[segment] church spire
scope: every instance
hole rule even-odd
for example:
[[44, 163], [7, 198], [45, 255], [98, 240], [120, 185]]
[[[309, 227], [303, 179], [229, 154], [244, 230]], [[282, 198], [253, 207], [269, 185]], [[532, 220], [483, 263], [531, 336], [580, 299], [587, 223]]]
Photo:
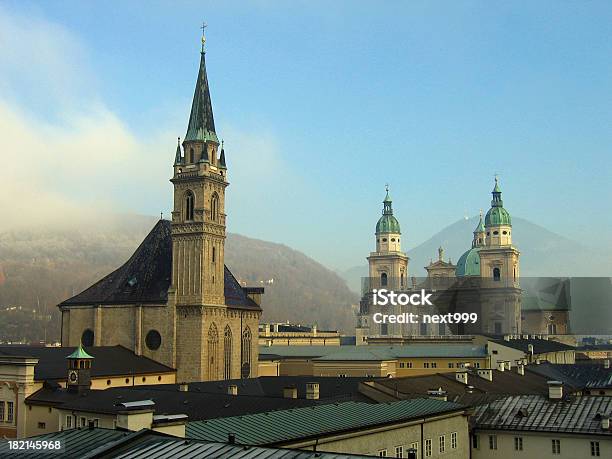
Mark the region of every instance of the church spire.
[[223, 141], [222, 139], [221, 144], [221, 150], [219, 162], [219, 167], [223, 169], [226, 169], [226, 164], [224, 148]]
[[175, 161], [174, 165], [180, 165], [183, 163], [181, 151], [180, 137], [178, 137], [178, 141], [176, 153], [175, 157]]
[[218, 144], [218, 139], [215, 130], [213, 114], [206, 69], [204, 45], [205, 39], [204, 34], [202, 37], [202, 45], [200, 65], [197, 81], [192, 104], [187, 133], [184, 140], [202, 142], [212, 141]]

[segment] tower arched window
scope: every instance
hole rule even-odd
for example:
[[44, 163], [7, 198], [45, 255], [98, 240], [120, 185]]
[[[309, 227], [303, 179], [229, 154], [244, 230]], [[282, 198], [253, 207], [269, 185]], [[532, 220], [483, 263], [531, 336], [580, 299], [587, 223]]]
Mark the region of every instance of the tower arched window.
[[189, 156], [188, 161], [189, 163], [193, 163], [194, 161], [194, 150], [195, 149], [191, 148], [189, 150]]
[[185, 194], [184, 205], [184, 217], [186, 221], [190, 221], [194, 220], [194, 197], [193, 192], [189, 191]]
[[209, 328], [208, 335], [208, 375], [210, 380], [216, 380], [218, 377], [218, 344], [219, 340], [217, 327], [213, 322]]
[[212, 247], [212, 262], [214, 263], [216, 260], [216, 248], [214, 247]]
[[252, 339], [252, 335], [248, 325], [242, 334], [241, 345], [241, 378], [246, 378], [250, 377], [251, 371], [251, 357]]
[[500, 269], [496, 267], [496, 268], [493, 269], [493, 280], [496, 281], [500, 281], [501, 277]]
[[388, 285], [388, 278], [387, 273], [382, 273], [380, 277], [381, 285], [383, 287]]
[[231, 379], [232, 350], [232, 332], [230, 327], [227, 324], [224, 330], [224, 379], [226, 380]]
[[219, 197], [217, 193], [213, 193], [212, 197], [211, 198], [211, 219], [212, 221], [216, 221], [218, 220], [219, 208]]

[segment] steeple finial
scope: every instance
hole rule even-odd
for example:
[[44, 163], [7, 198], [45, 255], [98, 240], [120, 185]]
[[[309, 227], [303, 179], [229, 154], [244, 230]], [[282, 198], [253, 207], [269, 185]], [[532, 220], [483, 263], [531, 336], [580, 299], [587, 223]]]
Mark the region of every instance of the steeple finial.
[[495, 177], [495, 184], [492, 193], [493, 198], [491, 204], [492, 207], [503, 207], [503, 202], [501, 196], [502, 193], [499, 185], [498, 174], [496, 173], [494, 177]]
[[201, 49], [201, 53], [204, 53], [205, 51], [205, 44], [206, 40], [205, 35], [205, 29], [207, 26], [208, 25], [204, 22], [203, 22], [201, 27], [200, 27], [202, 31], [201, 44], [202, 48]]

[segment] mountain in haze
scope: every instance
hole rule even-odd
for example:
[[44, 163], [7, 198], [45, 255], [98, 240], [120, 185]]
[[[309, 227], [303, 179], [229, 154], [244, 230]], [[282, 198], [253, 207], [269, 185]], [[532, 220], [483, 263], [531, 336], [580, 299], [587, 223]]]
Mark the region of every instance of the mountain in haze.
[[[521, 251], [520, 260], [521, 277], [572, 277], [572, 307], [571, 320], [573, 332], [585, 334], [594, 333], [612, 333], [612, 291], [609, 276], [612, 276], [612, 251], [605, 248], [594, 248], [559, 235], [543, 227], [521, 218], [513, 217], [513, 244]], [[471, 247], [472, 233], [478, 222], [478, 217], [460, 220], [445, 228], [420, 245], [405, 252], [410, 257], [409, 266], [410, 276], [422, 277], [426, 275], [425, 266], [438, 257], [438, 247], [443, 246], [445, 253], [445, 259], [456, 263], [460, 256]], [[352, 291], [359, 292], [362, 278], [368, 276], [367, 263], [341, 272]], [[364, 252], [364, 261], [368, 254]]]
[[[564, 276], [585, 277], [608, 276], [612, 275], [612, 252], [603, 248], [592, 248], [557, 234], [543, 227], [521, 218], [513, 217], [513, 244], [521, 251], [520, 260], [521, 277], [547, 277]], [[425, 266], [438, 257], [438, 247], [443, 246], [446, 262], [449, 257], [454, 264], [463, 253], [471, 247], [472, 233], [478, 222], [478, 216], [467, 219], [462, 219], [445, 228], [418, 246], [406, 251], [410, 258], [409, 265], [409, 274], [417, 277], [426, 276]], [[354, 292], [360, 291], [361, 278], [369, 276], [365, 259], [368, 254], [364, 252], [364, 264], [350, 268], [340, 273]]]
[[[132, 215], [102, 217], [94, 226], [77, 224], [66, 227], [41, 227], [0, 232], [0, 340], [18, 340], [59, 339], [59, 312], [56, 304], [81, 291], [124, 263], [155, 224], [155, 218]], [[237, 278], [247, 284], [266, 287], [263, 302], [263, 321], [289, 321], [307, 324], [317, 323], [320, 329], [338, 329], [349, 332], [355, 324], [351, 305], [358, 301], [357, 295], [349, 290], [344, 280], [335, 273], [303, 254], [284, 245], [253, 239], [229, 233], [226, 245], [226, 263]]]

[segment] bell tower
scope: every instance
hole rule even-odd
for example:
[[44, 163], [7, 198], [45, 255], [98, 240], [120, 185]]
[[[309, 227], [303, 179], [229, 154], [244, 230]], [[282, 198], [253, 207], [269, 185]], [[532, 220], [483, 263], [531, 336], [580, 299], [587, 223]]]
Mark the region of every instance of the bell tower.
[[71, 392], [76, 392], [80, 393], [89, 390], [91, 383], [91, 377], [90, 373], [91, 369], [91, 364], [94, 358], [85, 351], [80, 344], [79, 347], [72, 353], [66, 357], [68, 361], [67, 389]]
[[174, 208], [172, 215], [173, 260], [171, 290], [175, 292], [177, 305], [182, 306], [224, 305], [224, 246], [226, 235], [225, 189], [228, 185], [224, 150], [222, 144], [219, 152], [220, 144], [216, 134], [206, 68], [203, 36], [199, 71], [186, 135], [181, 148], [180, 139], [177, 148], [171, 181], [174, 186]]

